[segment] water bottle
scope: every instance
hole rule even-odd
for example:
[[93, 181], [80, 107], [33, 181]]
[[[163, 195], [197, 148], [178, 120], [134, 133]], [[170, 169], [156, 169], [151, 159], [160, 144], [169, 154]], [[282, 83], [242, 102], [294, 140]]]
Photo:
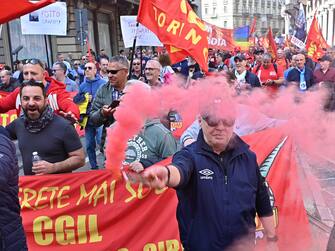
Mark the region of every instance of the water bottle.
[[42, 160], [40, 156], [38, 155], [38, 151], [37, 153], [36, 151], [32, 153], [32, 162], [33, 166], [35, 162], [36, 164], [37, 162]]

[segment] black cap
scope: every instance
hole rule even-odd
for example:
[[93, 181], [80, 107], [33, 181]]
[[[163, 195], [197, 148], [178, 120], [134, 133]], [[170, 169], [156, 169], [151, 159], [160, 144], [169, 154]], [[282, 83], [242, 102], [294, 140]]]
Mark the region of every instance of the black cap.
[[259, 48], [255, 49], [253, 54], [256, 55], [265, 53], [264, 52], [264, 50], [262, 48]]
[[322, 56], [320, 59], [319, 57], [319, 61], [327, 61], [332, 62], [332, 58], [330, 56], [326, 55]]
[[234, 58], [234, 62], [236, 60], [246, 60], [246, 59], [245, 55], [241, 54], [237, 54]]

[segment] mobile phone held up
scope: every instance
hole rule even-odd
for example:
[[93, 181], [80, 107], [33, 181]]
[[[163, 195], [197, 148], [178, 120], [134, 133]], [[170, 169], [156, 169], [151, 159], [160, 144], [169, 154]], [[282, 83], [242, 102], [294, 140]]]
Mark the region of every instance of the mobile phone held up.
[[114, 109], [115, 108], [120, 104], [120, 100], [113, 100], [109, 107], [110, 108]]

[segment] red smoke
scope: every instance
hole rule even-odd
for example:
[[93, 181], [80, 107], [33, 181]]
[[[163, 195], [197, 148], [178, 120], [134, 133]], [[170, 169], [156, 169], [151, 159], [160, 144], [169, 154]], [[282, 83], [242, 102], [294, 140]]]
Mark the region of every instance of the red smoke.
[[[141, 86], [133, 86], [124, 97], [115, 114], [116, 122], [108, 132], [106, 155], [106, 168], [112, 170], [115, 176], [120, 177], [120, 168], [124, 159], [128, 140], [139, 132], [148, 118], [165, 116], [171, 110], [176, 110], [182, 116], [184, 125], [190, 124], [207, 105], [215, 99], [220, 98], [227, 101], [223, 105], [228, 111], [232, 110], [236, 103], [242, 103], [250, 106], [255, 110], [272, 118], [288, 120], [284, 132], [294, 141], [294, 150], [307, 156], [311, 165], [319, 164], [324, 161], [335, 163], [335, 117], [334, 112], [325, 112], [323, 108], [328, 94], [324, 88], [316, 91], [300, 92], [294, 87], [280, 89], [275, 97], [265, 90], [256, 88], [253, 92], [237, 96], [234, 91], [223, 77], [211, 77], [200, 81], [186, 89], [182, 87], [182, 81], [177, 79], [171, 84], [149, 91]], [[304, 194], [316, 189], [310, 185], [301, 174], [303, 169], [299, 167], [299, 186]], [[285, 194], [285, 200], [296, 201], [295, 194]], [[295, 227], [293, 222], [287, 229]], [[287, 243], [288, 251], [291, 243]], [[250, 124], [254, 123], [250, 117]]]

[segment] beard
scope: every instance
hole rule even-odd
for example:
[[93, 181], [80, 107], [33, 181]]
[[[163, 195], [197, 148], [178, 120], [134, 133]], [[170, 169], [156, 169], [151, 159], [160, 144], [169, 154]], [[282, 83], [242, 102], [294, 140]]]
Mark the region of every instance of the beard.
[[22, 106], [22, 109], [26, 117], [30, 120], [38, 120], [41, 116], [44, 111], [45, 111], [46, 107], [46, 106], [41, 107], [35, 106], [28, 106], [24, 108]]

